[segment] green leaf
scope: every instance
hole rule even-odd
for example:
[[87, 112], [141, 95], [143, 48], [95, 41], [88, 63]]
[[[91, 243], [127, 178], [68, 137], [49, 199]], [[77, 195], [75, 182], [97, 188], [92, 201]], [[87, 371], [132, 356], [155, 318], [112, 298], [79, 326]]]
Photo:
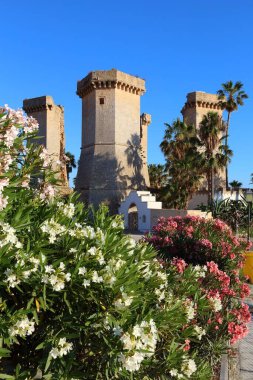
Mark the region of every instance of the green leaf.
[[0, 374], [0, 379], [10, 379], [15, 380], [15, 377], [14, 377], [10, 375], [4, 374]]
[[43, 348], [44, 348], [44, 342], [40, 343], [35, 349], [35, 350], [39, 350]]
[[0, 357], [9, 357], [10, 355], [10, 350], [9, 350], [5, 348], [0, 348]]
[[49, 353], [45, 367], [44, 371], [45, 369], [45, 373], [48, 369], [51, 363], [52, 357]]

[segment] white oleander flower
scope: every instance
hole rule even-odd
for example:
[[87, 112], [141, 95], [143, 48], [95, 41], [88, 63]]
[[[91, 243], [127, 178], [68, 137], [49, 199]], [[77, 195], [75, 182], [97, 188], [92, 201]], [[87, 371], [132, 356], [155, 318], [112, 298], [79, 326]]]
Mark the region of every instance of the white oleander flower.
[[17, 321], [9, 330], [10, 336], [19, 336], [24, 337], [28, 335], [31, 335], [35, 330], [35, 322], [28, 319], [28, 317], [24, 317], [24, 318]]
[[201, 327], [196, 325], [195, 327], [194, 325], [194, 330], [196, 331], [198, 339], [201, 340], [202, 338], [202, 336], [206, 335], [206, 333], [205, 329], [204, 329]]
[[80, 267], [78, 271], [78, 274], [83, 275], [87, 272], [86, 268], [84, 267]]
[[197, 367], [194, 360], [192, 359], [186, 359], [185, 361], [184, 359], [181, 370], [186, 376], [191, 377], [191, 376], [195, 371], [196, 373]]
[[57, 205], [61, 212], [68, 218], [72, 218], [74, 216], [75, 210], [75, 205], [73, 203], [67, 204], [62, 203], [64, 202], [58, 202]]
[[14, 246], [17, 248], [22, 248], [22, 244], [19, 241], [15, 234], [16, 230], [7, 223], [1, 222], [0, 223], [0, 233], [2, 229], [3, 236], [1, 237], [0, 244], [0, 248], [8, 244], [12, 245], [10, 246]]
[[141, 323], [134, 326], [132, 332], [127, 332], [123, 334], [120, 331], [120, 340], [123, 344], [124, 354], [120, 354], [119, 359], [123, 366], [127, 371], [132, 372], [139, 370], [141, 364], [144, 359], [153, 355], [155, 351], [158, 337], [155, 323], [152, 319], [148, 322], [143, 320]]
[[90, 286], [91, 281], [90, 280], [84, 279], [83, 281], [83, 285], [85, 288], [89, 286]]
[[8, 204], [8, 200], [9, 198], [6, 194], [5, 198], [0, 192], [0, 211], [4, 210], [7, 206]]
[[56, 270], [50, 265], [45, 266], [45, 273], [42, 277], [42, 282], [46, 284], [51, 284], [52, 288], [56, 291], [60, 291], [64, 289], [65, 287], [65, 283], [70, 281], [71, 279], [71, 274], [69, 273], [65, 273], [64, 271], [65, 267], [64, 263], [61, 262], [59, 266]]
[[122, 291], [121, 295], [114, 303], [115, 307], [119, 309], [123, 309], [132, 304], [134, 296], [130, 296], [126, 293]]
[[195, 272], [197, 277], [202, 278], [204, 278], [206, 276], [207, 266], [203, 265], [205, 266], [195, 265], [197, 266], [193, 267], [194, 272]]
[[92, 282], [97, 283], [102, 283], [103, 281], [103, 277], [98, 275], [98, 272], [96, 271], [94, 271], [92, 275]]
[[208, 299], [211, 306], [215, 312], [217, 312], [221, 310], [222, 309], [222, 305], [221, 301], [219, 297], [211, 297]]
[[65, 336], [64, 338], [60, 338], [59, 343], [58, 341], [57, 347], [52, 348], [51, 352], [50, 350], [50, 354], [55, 360], [57, 357], [61, 357], [60, 358], [68, 354], [73, 348], [73, 343], [71, 343], [67, 342]]
[[195, 311], [194, 304], [191, 300], [187, 300], [185, 303], [185, 309], [187, 317], [188, 322], [189, 321], [192, 320], [195, 316]]
[[53, 218], [49, 219], [51, 220], [47, 220], [41, 225], [40, 229], [41, 227], [42, 232], [49, 235], [49, 241], [50, 243], [54, 243], [60, 235], [66, 231], [66, 230], [65, 226], [60, 225], [59, 223], [55, 222]]
[[5, 281], [7, 282], [9, 287], [12, 288], [16, 287], [21, 281], [17, 277], [17, 276], [13, 271], [13, 270], [8, 268], [4, 273], [5, 273], [6, 277]]
[[96, 237], [97, 242], [101, 245], [104, 245], [105, 241], [105, 235], [102, 230], [98, 227], [96, 231], [96, 233], [94, 237], [92, 238]]

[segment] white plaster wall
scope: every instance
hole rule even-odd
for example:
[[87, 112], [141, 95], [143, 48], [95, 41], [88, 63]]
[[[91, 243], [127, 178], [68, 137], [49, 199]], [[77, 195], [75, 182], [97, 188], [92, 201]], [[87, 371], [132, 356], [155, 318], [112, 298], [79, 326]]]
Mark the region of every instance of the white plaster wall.
[[[122, 214], [124, 218], [124, 223], [125, 229], [128, 229], [128, 210], [131, 204], [135, 204], [137, 208], [138, 212], [138, 228], [140, 232], [145, 232], [150, 230], [150, 220], [151, 210], [147, 208], [147, 203], [145, 202], [141, 202], [141, 197], [138, 196], [137, 192], [133, 191], [132, 191], [126, 199], [126, 200], [122, 202], [119, 208], [119, 214]], [[143, 216], [146, 216], [146, 222], [143, 222]]]

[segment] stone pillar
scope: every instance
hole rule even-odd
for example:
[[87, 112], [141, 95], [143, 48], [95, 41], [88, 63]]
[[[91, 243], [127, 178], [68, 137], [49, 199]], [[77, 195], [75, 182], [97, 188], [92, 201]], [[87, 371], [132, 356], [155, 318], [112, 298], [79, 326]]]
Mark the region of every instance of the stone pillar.
[[[59, 171], [60, 165], [56, 162], [63, 161], [63, 157], [65, 150], [64, 116], [64, 110], [63, 106], [55, 105], [52, 96], [42, 96], [25, 100], [23, 102], [23, 108], [27, 115], [35, 118], [39, 124], [39, 129], [38, 134], [41, 138], [34, 141], [46, 147], [53, 162], [53, 169]], [[62, 182], [62, 187], [67, 187], [68, 185], [66, 169], [65, 164], [58, 175], [58, 177]]]
[[108, 204], [112, 212], [117, 212], [121, 200], [132, 190], [146, 189], [149, 183], [147, 172], [141, 152], [140, 117], [140, 97], [145, 91], [145, 80], [113, 69], [108, 71], [94, 71], [90, 73], [83, 79], [77, 83], [77, 93], [82, 100], [82, 140], [81, 153], [76, 183], [76, 189], [81, 195], [81, 199], [97, 207], [102, 202]]

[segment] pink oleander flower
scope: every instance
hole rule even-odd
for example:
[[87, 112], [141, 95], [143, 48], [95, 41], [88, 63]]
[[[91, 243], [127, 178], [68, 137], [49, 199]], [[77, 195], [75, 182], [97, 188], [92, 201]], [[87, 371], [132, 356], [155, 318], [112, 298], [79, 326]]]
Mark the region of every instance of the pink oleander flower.
[[49, 166], [51, 162], [49, 154], [46, 148], [43, 147], [42, 151], [41, 152], [39, 157], [43, 160], [43, 167], [45, 168]]
[[244, 324], [238, 324], [234, 322], [229, 322], [228, 325], [228, 333], [230, 334], [231, 340], [230, 338], [231, 344], [233, 344], [238, 340], [244, 338], [248, 333], [248, 329], [246, 325]]
[[206, 264], [209, 271], [211, 273], [217, 274], [219, 270], [218, 266], [215, 262], [211, 261], [212, 262], [207, 262], [207, 264]]
[[0, 179], [0, 192], [2, 192], [4, 188], [4, 187], [8, 186], [9, 182], [9, 179], [7, 178], [2, 178], [4, 179]]
[[191, 340], [187, 339], [185, 340], [185, 344], [183, 348], [183, 351], [189, 351], [190, 349], [190, 341]]
[[44, 184], [43, 189], [42, 187], [42, 192], [40, 194], [40, 199], [44, 200], [53, 198], [55, 194], [55, 190], [51, 184]]
[[198, 242], [200, 245], [209, 249], [212, 249], [212, 243], [207, 239], [200, 239]]
[[171, 262], [172, 265], [176, 267], [178, 273], [183, 273], [185, 269], [187, 266], [186, 262], [182, 259], [176, 258], [174, 257]]
[[7, 129], [5, 134], [3, 135], [2, 139], [5, 145], [9, 148], [13, 146], [14, 142], [17, 137], [19, 133], [19, 129], [17, 127], [13, 126], [11, 126], [11, 127]]
[[25, 121], [26, 122], [24, 128], [24, 132], [28, 134], [28, 133], [32, 133], [36, 132], [39, 128], [39, 125], [36, 119], [31, 116], [29, 117], [27, 117]]

